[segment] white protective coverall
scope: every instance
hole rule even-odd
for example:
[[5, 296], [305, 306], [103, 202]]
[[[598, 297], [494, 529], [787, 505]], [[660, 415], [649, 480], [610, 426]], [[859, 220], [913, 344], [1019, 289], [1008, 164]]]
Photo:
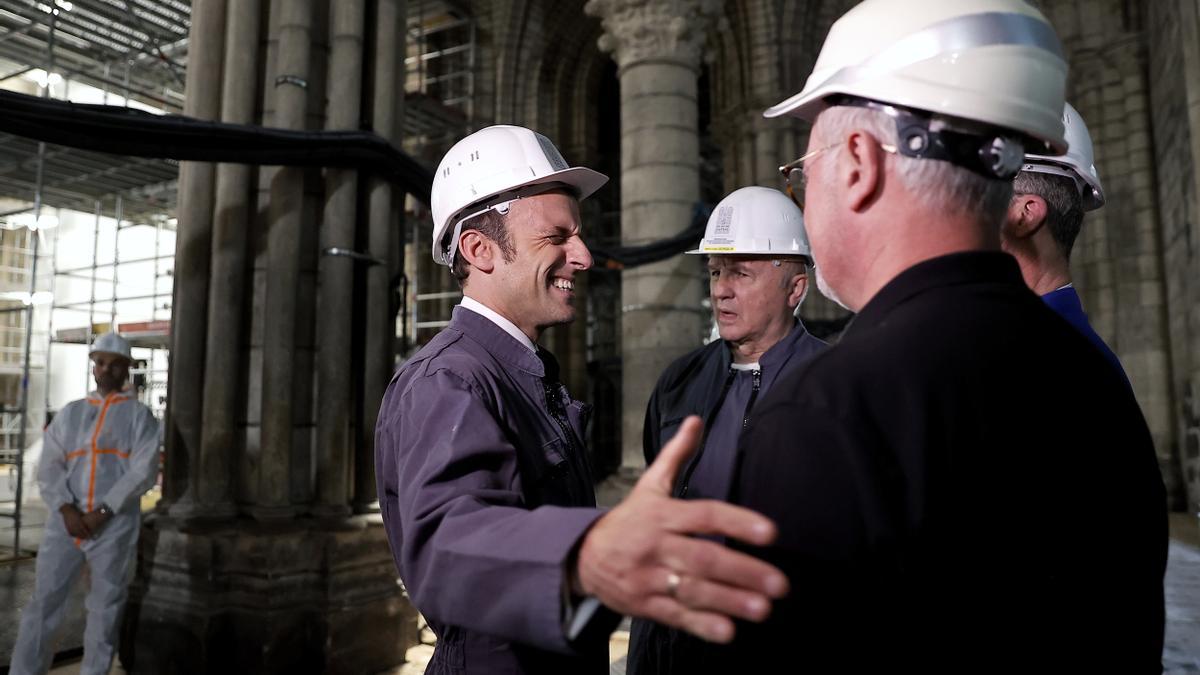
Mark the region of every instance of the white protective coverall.
[[[37, 477], [42, 497], [49, 508], [44, 537], [36, 559], [36, 586], [31, 600], [22, 612], [19, 632], [10, 667], [11, 675], [47, 673], [53, 656], [54, 639], [65, 612], [68, 594], [86, 559], [91, 572], [91, 586], [85, 601], [87, 613], [81, 674], [106, 674], [111, 668], [119, 621], [135, 556], [140, 524], [140, 496], [154, 484], [159, 470], [158, 423], [149, 408], [137, 400], [133, 390], [101, 396], [95, 393], [66, 405], [44, 432], [44, 446]], [[105, 503], [115, 513], [92, 539], [77, 539], [68, 534], [59, 507], [73, 502], [84, 514]]]

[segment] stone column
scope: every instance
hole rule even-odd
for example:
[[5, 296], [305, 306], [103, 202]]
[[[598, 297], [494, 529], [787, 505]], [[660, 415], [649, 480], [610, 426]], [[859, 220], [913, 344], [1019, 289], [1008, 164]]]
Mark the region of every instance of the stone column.
[[762, 110], [768, 106], [760, 106], [752, 103], [747, 122], [753, 136], [754, 141], [752, 150], [755, 169], [754, 184], [780, 190], [783, 186], [783, 179], [777, 168], [794, 158], [792, 146], [784, 141], [782, 125], [762, 117]]
[[1117, 36], [1102, 34], [1089, 37], [1097, 46], [1076, 52], [1072, 61], [1073, 72], [1079, 74], [1075, 88], [1076, 106], [1088, 125], [1096, 148], [1096, 160], [1108, 200], [1103, 209], [1087, 214], [1072, 262], [1073, 269], [1084, 271], [1077, 284], [1084, 296], [1084, 305], [1095, 328], [1116, 353], [1127, 372], [1151, 432], [1169, 490], [1175, 490], [1178, 483], [1171, 452], [1176, 440], [1174, 393], [1171, 386], [1172, 363], [1168, 335], [1166, 292], [1161, 236], [1162, 226], [1155, 188], [1157, 181], [1153, 153], [1144, 58], [1140, 37], [1131, 33]]
[[[688, 226], [699, 194], [699, 155], [697, 89], [701, 52], [707, 28], [722, 6], [717, 0], [589, 0], [584, 11], [602, 19], [605, 32], [600, 41], [601, 49], [612, 53], [617, 63], [621, 94], [621, 193], [622, 245], [637, 245], [671, 236]], [[700, 304], [705, 291], [697, 259], [681, 256], [622, 272], [622, 476], [635, 476], [643, 468], [642, 433], [645, 407], [657, 378], [672, 360], [701, 344], [708, 313]]]
[[[213, 222], [214, 164], [184, 161], [181, 166], [178, 184], [179, 202], [174, 277], [172, 327], [164, 483], [164, 501], [186, 512], [195, 500], [203, 473], [200, 464], [202, 388], [196, 385], [204, 380], [205, 348], [210, 252]], [[197, 0], [193, 4], [184, 114], [203, 119], [217, 119], [221, 105], [221, 80], [226, 0]]]
[[[355, 512], [369, 511], [377, 500], [374, 469], [374, 431], [380, 403], [393, 370], [393, 344], [395, 324], [391, 308], [390, 280], [395, 267], [403, 269], [402, 261], [397, 265], [391, 261], [398, 258], [396, 233], [403, 233], [404, 195], [394, 192], [390, 183], [380, 177], [371, 177], [368, 188], [368, 251], [371, 258], [388, 263], [373, 265], [366, 269], [366, 314], [364, 371], [362, 385], [363, 423], [355, 453], [353, 505]], [[398, 139], [404, 92], [403, 86], [396, 86], [403, 61], [399, 57], [406, 52], [402, 18], [405, 14], [405, 0], [377, 0], [374, 22], [375, 38], [374, 72], [372, 86], [372, 127], [376, 133], [394, 142]]]
[[[1174, 422], [1175, 403], [1171, 383], [1172, 366], [1168, 333], [1165, 277], [1160, 235], [1162, 228], [1155, 188], [1156, 179], [1148, 102], [1148, 87], [1144, 77], [1132, 78], [1127, 70], [1125, 78], [1125, 93], [1120, 104], [1114, 104], [1124, 115], [1126, 126], [1134, 131], [1127, 140], [1125, 157], [1131, 167], [1146, 167], [1132, 175], [1132, 204], [1136, 215], [1122, 221], [1116, 252], [1118, 300], [1121, 320], [1116, 323], [1115, 348], [1120, 359], [1127, 364], [1137, 397], [1151, 431], [1164, 475], [1174, 484], [1176, 466], [1172, 462], [1172, 450], [1176, 442]], [[1128, 64], [1138, 63], [1135, 73], [1145, 74], [1143, 47], [1132, 43], [1124, 46]]]
[[[262, 166], [257, 168], [257, 178], [253, 187], [247, 270], [247, 303], [249, 307], [244, 319], [248, 322], [243, 358], [246, 365], [244, 411], [239, 418], [239, 427], [244, 420], [245, 430], [240, 432], [244, 446], [236, 461], [235, 501], [241, 513], [247, 514], [257, 504], [262, 462], [262, 402], [264, 338], [265, 293], [268, 263], [267, 236], [269, 225], [271, 186], [280, 166]], [[269, 4], [259, 49], [263, 61], [258, 94], [262, 125], [274, 126], [276, 103], [276, 88], [272, 83], [278, 68], [280, 4], [286, 0], [262, 0]]]
[[736, 163], [739, 182], [729, 191], [746, 185], [755, 184], [756, 176], [756, 159], [754, 154], [755, 140], [752, 126], [743, 120], [741, 124], [737, 125], [737, 151], [733, 159]]
[[[1183, 337], [1174, 346], [1178, 353], [1176, 364], [1179, 368], [1175, 375], [1179, 389], [1180, 444], [1181, 472], [1186, 485], [1188, 511], [1200, 514], [1200, 256], [1190, 252], [1191, 246], [1175, 243], [1174, 247], [1182, 252], [1177, 258], [1178, 277], [1186, 281], [1181, 284], [1181, 312], [1184, 316], [1176, 320], [1188, 327], [1180, 331]], [[1180, 11], [1180, 42], [1184, 65], [1183, 76], [1190, 146], [1192, 201], [1188, 206], [1192, 215], [1184, 226], [1189, 228], [1185, 242], [1200, 241], [1200, 0], [1178, 0]]]
[[[242, 447], [238, 426], [242, 381], [242, 350], [247, 234], [250, 222], [251, 188], [254, 172], [251, 166], [240, 164], [219, 164], [217, 168], [205, 366], [203, 385], [203, 407], [199, 470], [202, 477], [195, 514], [207, 518], [230, 517], [236, 512], [233, 503], [232, 459], [236, 450]], [[232, 4], [226, 16], [225, 71], [222, 87], [221, 121], [245, 125], [254, 122], [256, 79], [245, 74], [257, 72], [259, 50], [246, 47], [258, 43], [261, 9], [260, 0], [249, 0]]]
[[[184, 478], [202, 475], [188, 511], [182, 501], [143, 520], [137, 567], [123, 619], [120, 659], [129, 673], [371, 673], [393, 671], [417, 639], [416, 615], [400, 587], [382, 523], [377, 515], [348, 515], [349, 449], [323, 459], [322, 469], [341, 476], [318, 492], [321, 502], [346, 516], [314, 518], [302, 510], [313, 501], [310, 420], [316, 270], [320, 205], [327, 195], [335, 203], [344, 192], [340, 181], [321, 182], [317, 171], [267, 167], [257, 171], [224, 164], [218, 169], [217, 212], [213, 229], [209, 312], [179, 304], [176, 317], [199, 310], [209, 325], [176, 337], [207, 340], [207, 373], [172, 374], [178, 391], [204, 391], [203, 441], [197, 466], [181, 458]], [[350, 13], [361, 0], [269, 0], [227, 2], [228, 22], [205, 19], [211, 0], [196, 2], [198, 40], [221, 36], [228, 47], [222, 114], [227, 121], [255, 123], [258, 109], [265, 127], [320, 128], [327, 98], [345, 97], [357, 109], [359, 97], [329, 85], [348, 71], [363, 73], [362, 63], [344, 70], [339, 57], [329, 78], [323, 52], [329, 11]], [[226, 514], [232, 491], [248, 515], [271, 522], [257, 525], [246, 518], [211, 518]], [[350, 336], [362, 335], [364, 312], [355, 310], [336, 326]], [[381, 77], [396, 77], [395, 37], [373, 57], [390, 62]], [[367, 6], [388, 5], [393, 15], [377, 29], [394, 33], [402, 24], [393, 0], [372, 0]], [[359, 11], [357, 17], [336, 24], [377, 28]], [[356, 400], [357, 383], [352, 372], [346, 400]], [[254, 203], [248, 199], [257, 179], [262, 188]], [[342, 123], [357, 126], [357, 115], [342, 118]], [[191, 87], [188, 96], [213, 96]], [[246, 277], [254, 255], [256, 276]], [[243, 342], [254, 347], [242, 354]]]
[[[353, 418], [354, 402], [351, 361], [352, 335], [348, 329], [353, 319], [354, 258], [343, 255], [332, 255], [335, 249], [344, 252], [355, 251], [358, 179], [356, 169], [326, 169], [326, 198], [320, 245], [317, 336], [318, 392], [322, 406], [317, 418], [316, 513], [325, 517], [349, 514], [349, 463], [353, 452], [354, 430]], [[363, 0], [343, 0], [330, 4], [330, 53], [326, 128], [332, 130], [356, 129], [358, 125], [362, 85], [363, 41], [365, 10]]]
[[[294, 392], [296, 337], [296, 306], [299, 271], [304, 173], [299, 167], [283, 167], [272, 179], [267, 240], [267, 269], [263, 353], [261, 453], [259, 469], [258, 501], [251, 513], [258, 519], [288, 518], [294, 513], [290, 503], [291, 458], [293, 443]], [[289, 0], [280, 4], [277, 76], [266, 85], [275, 87], [274, 126], [285, 129], [304, 129], [307, 108], [313, 0]]]

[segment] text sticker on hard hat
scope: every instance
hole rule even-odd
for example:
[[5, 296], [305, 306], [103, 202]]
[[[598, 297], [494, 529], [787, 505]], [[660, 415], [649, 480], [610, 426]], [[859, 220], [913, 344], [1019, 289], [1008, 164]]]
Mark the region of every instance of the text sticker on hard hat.
[[712, 238], [729, 236], [732, 222], [734, 209], [730, 206], [725, 206], [718, 209], [717, 222], [712, 233]]

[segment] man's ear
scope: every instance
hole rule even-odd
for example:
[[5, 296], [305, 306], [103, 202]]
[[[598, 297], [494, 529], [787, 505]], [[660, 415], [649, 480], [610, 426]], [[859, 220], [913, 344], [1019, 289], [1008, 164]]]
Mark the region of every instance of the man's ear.
[[496, 263], [494, 242], [477, 230], [468, 230], [460, 233], [458, 254], [462, 256], [467, 263], [484, 273], [492, 272]]
[[849, 201], [847, 206], [855, 212], [864, 210], [877, 198], [883, 187], [883, 164], [885, 160], [885, 153], [880, 146], [880, 142], [867, 132], [860, 130], [853, 130], [846, 139], [847, 151], [844, 155], [846, 159], [841, 166], [840, 178], [844, 181]]
[[1004, 226], [1006, 236], [1017, 239], [1024, 239], [1033, 236], [1044, 226], [1048, 213], [1048, 205], [1041, 196], [1026, 194], [1016, 194], [1011, 201]]
[[792, 276], [790, 286], [791, 290], [788, 297], [789, 306], [795, 309], [800, 303], [804, 297], [807, 288], [808, 280], [808, 276], [807, 272], [801, 272]]

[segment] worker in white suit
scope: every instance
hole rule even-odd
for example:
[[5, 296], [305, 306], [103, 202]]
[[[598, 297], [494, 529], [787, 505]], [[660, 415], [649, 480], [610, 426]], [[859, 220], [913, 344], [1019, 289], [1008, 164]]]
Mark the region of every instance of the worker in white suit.
[[97, 338], [90, 353], [97, 391], [64, 407], [45, 430], [42, 456], [37, 474], [39, 488], [50, 512], [36, 562], [36, 584], [32, 598], [22, 611], [19, 632], [10, 667], [11, 675], [46, 673], [51, 665], [55, 635], [64, 615], [68, 594], [86, 560], [91, 572], [91, 585], [85, 603], [87, 611], [82, 675], [108, 673], [112, 663], [120, 618], [135, 557], [140, 524], [140, 497], [155, 483], [159, 468], [159, 425], [149, 408], [137, 400], [135, 391], [126, 388], [131, 362], [130, 343], [115, 332]]

